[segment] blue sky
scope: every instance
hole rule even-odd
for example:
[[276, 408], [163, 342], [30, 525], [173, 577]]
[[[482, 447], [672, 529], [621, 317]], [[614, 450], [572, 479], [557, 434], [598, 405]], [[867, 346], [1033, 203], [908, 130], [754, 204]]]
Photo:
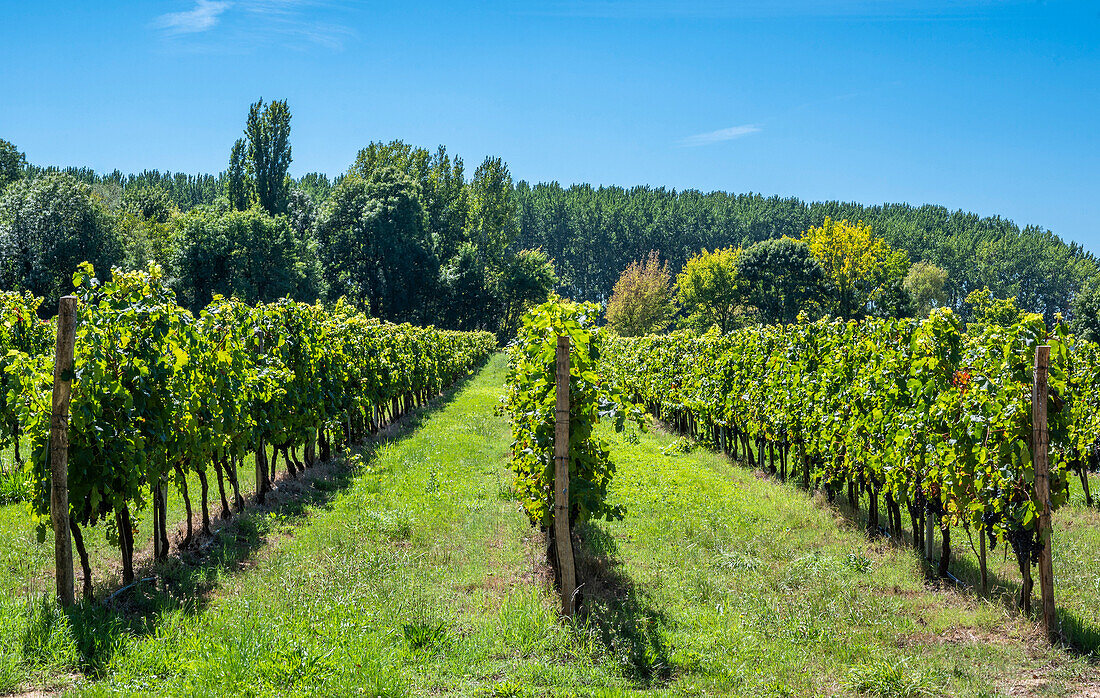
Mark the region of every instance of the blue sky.
[[240, 135], [248, 104], [258, 98], [288, 98], [293, 115], [293, 173], [342, 172], [366, 142], [398, 138], [429, 148], [441, 143], [465, 158], [469, 173], [486, 154], [503, 156], [517, 179], [726, 190], [865, 202], [936, 203], [1043, 226], [1100, 253], [1100, 3], [1021, 0], [749, 0], [738, 2], [691, 0], [513, 2], [341, 2], [337, 0], [171, 0], [101, 3], [0, 0], [0, 137], [15, 142], [32, 162], [134, 171], [149, 168], [208, 173], [224, 169], [231, 143]]

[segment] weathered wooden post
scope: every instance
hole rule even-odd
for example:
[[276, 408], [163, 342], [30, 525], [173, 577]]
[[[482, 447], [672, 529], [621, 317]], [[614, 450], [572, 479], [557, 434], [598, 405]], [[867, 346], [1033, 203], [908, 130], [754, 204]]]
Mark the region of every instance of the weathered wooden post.
[[69, 415], [75, 339], [76, 313], [76, 299], [73, 295], [60, 298], [57, 322], [50, 441], [51, 485], [51, 520], [54, 531], [55, 547], [55, 570], [57, 599], [62, 606], [71, 606], [74, 602], [74, 575], [69, 514], [67, 459]]
[[925, 518], [925, 557], [930, 562], [934, 560], [934, 528], [935, 516], [930, 507], [926, 507]]
[[1051, 549], [1052, 541], [1049, 460], [1049, 435], [1047, 418], [1049, 346], [1036, 346], [1032, 406], [1033, 427], [1032, 438], [1032, 456], [1034, 465], [1036, 496], [1040, 508], [1038, 533], [1042, 548], [1039, 554], [1039, 568], [1043, 623], [1047, 635], [1052, 641], [1057, 635], [1057, 620], [1055, 610]]
[[988, 576], [987, 559], [986, 534], [984, 530], [978, 531], [980, 541], [979, 558], [980, 580], [982, 594], [985, 595], [988, 593]]
[[576, 580], [570, 526], [569, 483], [570, 355], [570, 340], [568, 336], [559, 336], [557, 341], [556, 358], [556, 401], [554, 450], [555, 468], [554, 501], [554, 531], [558, 564], [561, 581], [562, 614], [571, 618], [574, 613], [574, 597], [576, 589]]
[[309, 436], [305, 444], [303, 456], [306, 468], [312, 468], [316, 462], [316, 456], [315, 458], [317, 437], [318, 430], [315, 428], [311, 428]]
[[[256, 498], [257, 503], [261, 505], [265, 502], [266, 494], [269, 490], [269, 475], [266, 445], [262, 438], [257, 440], [255, 455], [255, 476]], [[264, 353], [264, 338], [261, 332], [257, 329], [258, 343], [256, 351], [257, 359]]]

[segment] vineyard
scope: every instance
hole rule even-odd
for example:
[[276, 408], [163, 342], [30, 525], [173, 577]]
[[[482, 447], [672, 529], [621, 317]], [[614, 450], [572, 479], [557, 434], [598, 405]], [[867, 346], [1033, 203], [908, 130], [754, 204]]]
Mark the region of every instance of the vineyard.
[[1050, 505], [1059, 508], [1069, 497], [1068, 477], [1079, 477], [1087, 503], [1092, 504], [1087, 470], [1095, 465], [1100, 436], [1096, 422], [1097, 350], [1092, 343], [1076, 342], [1059, 326], [1050, 331], [1036, 314], [1014, 325], [964, 328], [956, 315], [943, 309], [924, 321], [896, 320], [853, 322], [821, 321], [697, 336], [680, 333], [634, 339], [616, 338], [604, 355], [605, 377], [635, 396], [660, 418], [784, 479], [794, 479], [804, 488], [824, 490], [830, 499], [844, 498], [856, 510], [865, 499], [870, 532], [903, 536], [903, 510], [908, 514], [912, 543], [918, 549], [938, 530], [941, 539], [938, 574], [949, 577], [952, 529], [979, 539], [982, 582], [986, 579], [986, 546], [1008, 545], [1016, 557], [1023, 580], [1020, 603], [1026, 613], [1031, 609], [1032, 570], [1044, 545], [1038, 533], [1042, 504], [1036, 494], [1032, 452], [1032, 380], [1036, 346], [1049, 344]]
[[[237, 471], [247, 455], [255, 455], [257, 500], [262, 503], [276, 475], [279, 455], [291, 478], [331, 456], [334, 448], [358, 442], [430, 399], [483, 362], [496, 346], [489, 333], [467, 333], [381, 323], [340, 304], [330, 309], [288, 300], [253, 306], [220, 297], [196, 316], [177, 305], [158, 268], [128, 273], [115, 270], [110, 281], [100, 282], [87, 264], [74, 276], [78, 312], [67, 449], [71, 533], [83, 572], [83, 594], [93, 596], [93, 577], [83, 536], [88, 528], [102, 525], [120, 550], [124, 584], [134, 581], [134, 511], [151, 505], [155, 559], [164, 560], [170, 553], [166, 501], [168, 486], [176, 486], [186, 505], [184, 548], [194, 539], [189, 475], [198, 477], [202, 533], [211, 535], [211, 498], [224, 520], [245, 507]], [[29, 497], [41, 537], [51, 520], [50, 433], [56, 323], [38, 320], [39, 299], [7, 292], [0, 308], [4, 387], [1, 445], [12, 445], [17, 463], [22, 466], [21, 442], [28, 445]], [[217, 494], [211, 494], [210, 477], [216, 477]]]
[[[599, 326], [599, 306], [554, 298], [528, 311], [504, 361], [492, 335], [379, 323], [342, 304], [324, 307], [286, 300], [253, 306], [220, 297], [196, 315], [178, 307], [156, 267], [99, 281], [87, 267], [79, 273], [68, 448], [71, 530], [84, 582], [84, 598], [62, 616], [41, 596], [41, 581], [18, 582], [7, 568], [34, 570], [18, 540], [35, 526], [44, 534], [51, 524], [50, 438], [56, 321], [39, 321], [36, 298], [4, 294], [4, 444], [28, 475], [20, 503], [0, 508], [0, 530], [15, 532], [0, 548], [0, 569], [16, 592], [0, 604], [0, 690], [43, 684], [90, 696], [157, 692], [169, 695], [566, 695], [939, 696], [1026, 695], [1020, 675], [1076, 697], [1095, 687], [1095, 600], [1097, 518], [1092, 503], [1098, 349], [1031, 315], [1011, 326], [965, 326], [948, 310], [921, 321], [812, 322], [712, 333], [620, 337]], [[1043, 544], [1032, 454], [1032, 383], [1039, 347], [1049, 348], [1049, 464], [1059, 590], [1079, 594], [1058, 609], [1074, 649], [1041, 637], [1029, 612], [1031, 572]], [[1011, 551], [1019, 567], [1022, 612], [998, 607], [987, 593], [951, 593], [976, 577], [964, 567], [967, 544], [980, 554], [984, 592], [986, 553]], [[90, 569], [104, 549], [90, 543], [90, 531], [102, 531], [119, 559], [118, 574]], [[283, 488], [297, 477], [309, 514], [290, 518]], [[1006, 590], [1005, 569], [989, 554], [989, 586]], [[155, 582], [127, 597], [136, 569]], [[434, 398], [487, 362], [456, 395]], [[409, 415], [402, 437], [385, 441], [399, 417]], [[341, 483], [316, 483], [317, 473], [339, 473]]]
[[[701, 335], [686, 332], [631, 338], [608, 335], [592, 322], [592, 307], [554, 300], [530, 313], [512, 351], [506, 403], [512, 415], [517, 490], [534, 523], [553, 532], [553, 344], [556, 336], [568, 337], [574, 348], [570, 358], [581, 367], [569, 374], [570, 416], [569, 457], [570, 526], [590, 518], [620, 519], [624, 513], [605, 500], [614, 470], [606, 445], [590, 435], [600, 417], [613, 420], [619, 432], [628, 416], [637, 421], [638, 404], [682, 433], [807, 490], [823, 492], [830, 502], [844, 501], [852, 512], [865, 507], [868, 533], [903, 541], [907, 531], [913, 547], [934, 564], [937, 576], [962, 584], [951, 572], [953, 531], [962, 533], [979, 560], [981, 593], [989, 593], [988, 553], [1002, 546], [1014, 554], [1022, 580], [1018, 602], [1025, 615], [1031, 613], [1035, 565], [1049, 577], [1050, 515], [1070, 499], [1069, 478], [1078, 479], [1087, 507], [1093, 504], [1088, 472], [1095, 469], [1100, 441], [1096, 410], [1097, 346], [1072, 338], [1060, 324], [1049, 331], [1040, 315], [1026, 315], [1011, 326], [964, 324], [949, 308], [934, 312], [925, 320], [818, 321]], [[1035, 464], [1034, 390], [1041, 362], [1043, 384], [1042, 471]], [[1043, 592], [1045, 623], [1056, 638], [1052, 583]]]

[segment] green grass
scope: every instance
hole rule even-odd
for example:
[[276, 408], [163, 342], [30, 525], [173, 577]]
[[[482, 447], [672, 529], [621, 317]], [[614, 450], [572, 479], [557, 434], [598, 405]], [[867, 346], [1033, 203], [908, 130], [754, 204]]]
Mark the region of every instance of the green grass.
[[[625, 520], [584, 524], [577, 553], [586, 613], [574, 623], [560, 621], [543, 561], [543, 537], [531, 528], [509, 488], [507, 421], [495, 413], [505, 365], [499, 356], [455, 395], [417, 414], [399, 438], [366, 447], [323, 479], [269, 512], [245, 514], [223, 532], [205, 560], [175, 559], [156, 569], [159, 581], [110, 609], [94, 604], [63, 615], [29, 589], [41, 590], [50, 550], [35, 543], [18, 511], [0, 508], [0, 575], [17, 590], [4, 598], [0, 624], [0, 693], [21, 686], [65, 686], [72, 695], [193, 695], [554, 696], [677, 695], [811, 696], [998, 696], [1025, 685], [1036, 695], [1065, 695], [1097, 670], [1090, 660], [1039, 641], [1034, 625], [1000, 601], [926, 582], [923, 562], [906, 548], [867, 538], [853, 516], [795, 488], [766, 478], [659, 431], [617, 435], [601, 427], [618, 467], [610, 496], [628, 509]], [[1072, 508], [1060, 513], [1060, 588], [1096, 583], [1092, 512]], [[1087, 628], [1096, 628], [1087, 599], [1064, 607]]]
[[[1100, 655], [1100, 509], [1086, 507], [1079, 481], [1075, 477], [1071, 481], [1072, 503], [1054, 514], [1053, 521], [1052, 565], [1054, 570], [1056, 605], [1063, 634], [1077, 647], [1096, 655]], [[1100, 476], [1094, 475], [1090, 479], [1090, 490], [1096, 495], [1100, 486]]]
[[791, 486], [774, 482], [700, 447], [687, 452], [674, 436], [656, 433], [638, 437], [608, 435], [618, 467], [612, 496], [629, 512], [623, 521], [595, 525], [586, 533], [599, 566], [630, 582], [629, 595], [642, 599], [641, 607], [657, 628], [640, 641], [656, 648], [632, 656], [654, 658], [648, 674], [660, 676], [660, 662], [667, 662], [668, 690], [725, 695], [829, 695], [846, 691], [882, 695], [998, 695], [1023, 677], [1039, 671], [1054, 690], [1096, 670], [1089, 662], [1036, 640], [1035, 626], [998, 602], [926, 583], [922, 561], [906, 547], [869, 539], [852, 520], [822, 500]]
[[[1052, 563], [1055, 579], [1056, 608], [1063, 642], [1076, 652], [1100, 658], [1100, 508], [1087, 506], [1079, 478], [1074, 474], [1070, 479], [1070, 502], [1054, 513], [1052, 524], [1054, 530]], [[1002, 545], [987, 553], [989, 590], [985, 598], [1000, 605], [1010, 614], [1017, 610], [1022, 579], [1014, 555]], [[964, 530], [955, 527], [952, 531], [952, 559], [950, 571], [962, 584], [967, 593], [978, 595], [980, 588], [980, 569], [978, 553], [975, 549], [980, 543], [976, 536], [968, 536]], [[843, 497], [838, 500], [839, 510], [854, 526], [865, 527], [867, 520], [866, 500], [858, 512], [850, 511]], [[1038, 569], [1033, 568], [1034, 589], [1033, 605], [1037, 612], [1039, 606]], [[1100, 476], [1093, 473], [1090, 477], [1090, 490], [1096, 494], [1100, 485]], [[934, 553], [939, 556], [940, 538], [937, 532]], [[912, 539], [908, 530], [902, 543], [906, 544]], [[909, 526], [908, 513], [903, 511], [903, 522]], [[886, 522], [885, 511], [880, 514], [880, 521]]]
[[[40, 543], [26, 503], [17, 502], [0, 505], [0, 623], [0, 695], [22, 683], [52, 686], [82, 672], [94, 675], [102, 669], [105, 645], [114, 645], [120, 633], [141, 633], [148, 629], [163, 605], [183, 603], [180, 596], [214, 584], [225, 570], [217, 566], [225, 557], [216, 549], [209, 564], [187, 572], [189, 578], [178, 584], [172, 593], [146, 594], [117, 614], [95, 606], [77, 609], [65, 620], [46, 610], [54, 592], [52, 534]], [[92, 569], [96, 598], [101, 601], [122, 586], [120, 552], [107, 539], [107, 527], [101, 523], [84, 531]], [[171, 568], [184, 569], [174, 561], [167, 567], [154, 569], [151, 560], [151, 511], [133, 512], [137, 532], [135, 560], [137, 579], [156, 574], [172, 580]], [[245, 516], [233, 527], [234, 534], [242, 539], [227, 547], [221, 541], [218, 546], [241, 556], [263, 543], [258, 533], [245, 542], [253, 518]], [[174, 486], [169, 488], [168, 511], [172, 549], [178, 551], [177, 525], [182, 526], [186, 511], [183, 499]], [[251, 454], [239, 469], [241, 493], [251, 503], [255, 480], [255, 460]], [[221, 526], [216, 474], [210, 467], [210, 512], [215, 528]], [[191, 473], [188, 479], [194, 513], [200, 513], [198, 477]], [[74, 561], [79, 596], [83, 579], [79, 561]], [[227, 495], [231, 498], [233, 492], [226, 481]], [[9, 452], [3, 454], [6, 463], [11, 460]], [[279, 461], [280, 477], [286, 467]], [[37, 635], [43, 636], [43, 640], [27, 640]], [[255, 525], [270, 527], [267, 521]]]
[[536, 683], [626, 685], [601, 658], [600, 647], [592, 639], [557, 623], [551, 593], [531, 562], [531, 529], [508, 492], [505, 464], [508, 425], [494, 413], [504, 368], [499, 357], [449, 405], [425, 416], [417, 431], [365, 454], [352, 482], [290, 535], [271, 541], [248, 571], [222, 579], [207, 605], [199, 610], [183, 607], [161, 615], [154, 633], [126, 638], [105, 666], [101, 680], [76, 686], [75, 693], [89, 695], [116, 692], [216, 695], [228, 694], [343, 695], [478, 694]]

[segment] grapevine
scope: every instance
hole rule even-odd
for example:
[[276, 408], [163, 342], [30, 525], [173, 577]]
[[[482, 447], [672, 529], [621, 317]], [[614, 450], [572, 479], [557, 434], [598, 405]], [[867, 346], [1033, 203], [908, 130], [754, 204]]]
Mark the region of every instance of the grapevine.
[[[1069, 468], [1097, 451], [1096, 409], [1087, 420], [1080, 410], [1098, 402], [1095, 393], [1080, 388], [1098, 377], [1096, 351], [1072, 340], [1059, 325], [1049, 333], [1040, 315], [1026, 315], [1015, 326], [978, 328], [968, 334], [957, 316], [945, 308], [922, 320], [817, 321], [694, 336], [687, 333], [610, 340], [602, 358], [603, 374], [667, 421], [706, 438], [784, 477], [796, 477], [804, 487], [820, 488], [833, 498], [846, 495], [853, 508], [867, 498], [870, 529], [901, 533], [903, 506], [909, 514], [917, 546], [929, 516], [942, 533], [941, 573], [947, 574], [952, 527], [961, 527], [1012, 546], [1026, 581], [1022, 604], [1029, 608], [1031, 568], [1041, 547], [1031, 454], [1031, 381], [1035, 347], [1043, 343], [1051, 345], [1049, 424], [1051, 445], [1051, 504], [1055, 509], [1067, 500]], [[885, 527], [879, 521], [882, 504], [888, 517]]]
[[[165, 492], [173, 484], [179, 489], [189, 513], [184, 546], [191, 541], [191, 499], [186, 476], [194, 472], [200, 481], [203, 530], [210, 533], [209, 470], [216, 472], [221, 517], [228, 518], [243, 506], [236, 469], [248, 453], [255, 452], [267, 478], [274, 478], [278, 455], [293, 478], [313, 464], [313, 447], [320, 441], [323, 457], [372, 433], [430, 398], [483, 362], [495, 348], [495, 338], [487, 332], [456, 332], [386, 323], [367, 318], [341, 302], [331, 309], [285, 299], [255, 306], [219, 297], [196, 316], [178, 305], [158, 266], [128, 273], [116, 268], [104, 283], [87, 264], [74, 275], [78, 309], [68, 457], [71, 530], [84, 573], [84, 595], [92, 595], [90, 568], [82, 529], [102, 525], [121, 550], [124, 582], [133, 580], [134, 513], [152, 503], [154, 552], [162, 558], [168, 551]], [[49, 521], [49, 453], [54, 325], [36, 320], [37, 300], [6, 293], [0, 300], [0, 339], [9, 351], [3, 357], [4, 402], [0, 404], [0, 442], [24, 436], [30, 444], [31, 511], [42, 536]]]

